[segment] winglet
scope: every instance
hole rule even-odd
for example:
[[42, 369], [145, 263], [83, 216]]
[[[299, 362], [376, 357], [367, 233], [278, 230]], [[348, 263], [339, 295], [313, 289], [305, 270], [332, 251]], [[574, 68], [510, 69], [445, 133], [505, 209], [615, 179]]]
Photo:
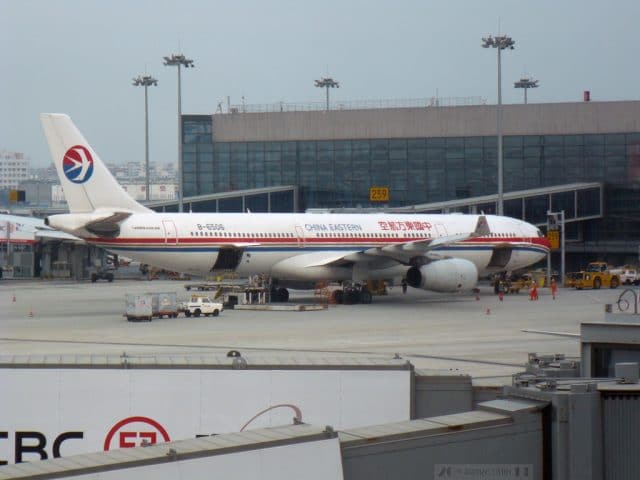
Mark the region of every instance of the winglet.
[[483, 237], [488, 236], [491, 232], [485, 215], [479, 215], [476, 226], [472, 236], [477, 237]]

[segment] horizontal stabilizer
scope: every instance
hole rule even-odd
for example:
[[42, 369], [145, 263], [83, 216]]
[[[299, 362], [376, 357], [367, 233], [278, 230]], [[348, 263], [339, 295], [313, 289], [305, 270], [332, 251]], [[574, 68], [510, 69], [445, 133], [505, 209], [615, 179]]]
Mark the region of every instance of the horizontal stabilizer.
[[113, 238], [118, 236], [120, 232], [120, 223], [130, 216], [133, 212], [97, 211], [92, 213], [76, 214], [61, 214], [49, 216], [45, 220], [46, 225], [70, 233], [77, 233], [82, 237], [81, 233], [85, 231], [95, 235], [109, 237]]

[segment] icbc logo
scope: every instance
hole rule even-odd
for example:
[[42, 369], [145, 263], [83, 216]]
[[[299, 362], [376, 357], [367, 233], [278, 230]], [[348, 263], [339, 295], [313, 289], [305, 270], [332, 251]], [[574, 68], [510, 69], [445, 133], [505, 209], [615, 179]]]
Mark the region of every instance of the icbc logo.
[[170, 441], [167, 431], [156, 421], [147, 417], [137, 416], [124, 419], [114, 425], [108, 433], [105, 439], [104, 446], [105, 451], [118, 448], [128, 448], [145, 445], [149, 445], [161, 442], [166, 442]]

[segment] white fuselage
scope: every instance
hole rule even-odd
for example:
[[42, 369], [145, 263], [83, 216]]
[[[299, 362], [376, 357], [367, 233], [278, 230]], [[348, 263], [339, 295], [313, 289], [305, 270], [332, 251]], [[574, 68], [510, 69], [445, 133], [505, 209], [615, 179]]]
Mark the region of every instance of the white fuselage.
[[[99, 237], [86, 232], [73, 231], [87, 240], [108, 250], [145, 263], [175, 271], [204, 275], [217, 270], [234, 270], [243, 275], [266, 272], [276, 278], [292, 280], [351, 280], [353, 273], [352, 263], [339, 261], [347, 256], [383, 247], [471, 233], [478, 219], [478, 215], [358, 214], [330, 214], [184, 213], [134, 213], [120, 224], [120, 233], [114, 238]], [[505, 217], [486, 216], [491, 234], [437, 247], [429, 253], [444, 258], [459, 258], [471, 261], [481, 274], [495, 271], [519, 269], [537, 262], [546, 255], [548, 248], [546, 240], [535, 227], [522, 221]], [[358, 263], [359, 275], [368, 278], [388, 278], [402, 274], [410, 264], [381, 255], [379, 261]], [[492, 265], [495, 249], [507, 250], [509, 254], [503, 264]], [[53, 215], [51, 226], [65, 230]]]

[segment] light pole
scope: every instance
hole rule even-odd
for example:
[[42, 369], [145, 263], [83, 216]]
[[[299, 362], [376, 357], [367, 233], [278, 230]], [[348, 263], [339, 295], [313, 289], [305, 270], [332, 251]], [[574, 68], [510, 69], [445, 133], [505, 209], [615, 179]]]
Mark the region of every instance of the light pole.
[[193, 68], [194, 64], [193, 60], [187, 58], [182, 54], [171, 54], [173, 55], [164, 57], [164, 66], [177, 66], [178, 72], [178, 210], [181, 214], [183, 211], [183, 179], [182, 128], [181, 101], [181, 67], [189, 68], [189, 67]]
[[498, 154], [498, 194], [497, 215], [504, 215], [503, 200], [503, 162], [502, 127], [502, 106], [501, 83], [501, 51], [505, 49], [509, 49], [513, 50], [515, 43], [512, 38], [505, 35], [492, 37], [491, 35], [483, 38], [482, 48], [496, 48], [498, 55], [498, 94], [497, 117], [497, 132]]
[[149, 142], [148, 119], [148, 86], [157, 86], [158, 81], [150, 75], [139, 76], [133, 79], [133, 86], [143, 86], [145, 94], [145, 186], [146, 184], [145, 196], [147, 203], [150, 199], [150, 181], [149, 158]]
[[324, 77], [319, 80], [314, 80], [314, 85], [317, 87], [326, 89], [326, 110], [329, 111], [329, 88], [339, 88], [339, 82], [336, 81], [329, 77], [325, 78]]
[[535, 88], [539, 87], [539, 81], [532, 78], [524, 76], [519, 80], [513, 83], [515, 88], [520, 88], [524, 89], [524, 104], [527, 104], [527, 90], [530, 88]]

